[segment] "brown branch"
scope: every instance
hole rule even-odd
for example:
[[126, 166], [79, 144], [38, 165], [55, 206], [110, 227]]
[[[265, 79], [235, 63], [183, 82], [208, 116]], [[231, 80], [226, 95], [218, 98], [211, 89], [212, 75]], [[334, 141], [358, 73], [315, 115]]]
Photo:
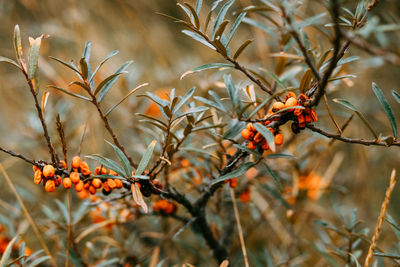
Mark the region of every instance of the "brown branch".
[[18, 154], [10, 150], [7, 150], [1, 147], [0, 146], [0, 151], [4, 151], [3, 152], [8, 154], [14, 157], [20, 158], [21, 159], [32, 165], [38, 166], [38, 164], [35, 160], [29, 159], [24, 156], [20, 154]]
[[314, 132], [316, 132], [327, 137], [332, 138], [348, 143], [360, 144], [369, 146], [370, 145], [379, 146], [383, 146], [387, 147], [392, 146], [400, 146], [400, 141], [396, 140], [391, 143], [388, 143], [384, 141], [376, 140], [369, 140], [363, 139], [349, 138], [341, 136], [340, 134], [330, 133], [326, 131], [316, 127], [310, 124], [309, 124], [305, 126]]

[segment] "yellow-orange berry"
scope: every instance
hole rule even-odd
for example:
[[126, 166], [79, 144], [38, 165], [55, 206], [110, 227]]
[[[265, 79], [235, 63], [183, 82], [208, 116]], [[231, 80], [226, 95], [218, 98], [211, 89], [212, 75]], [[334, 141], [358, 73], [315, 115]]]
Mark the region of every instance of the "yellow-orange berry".
[[32, 167], [34, 172], [38, 171], [36, 170], [41, 170], [35, 165], [32, 166], [34, 167]]
[[70, 178], [72, 182], [72, 183], [76, 184], [80, 181], [80, 177], [78, 173], [76, 172], [71, 172], [70, 174]]
[[[285, 107], [292, 107], [297, 105], [297, 99], [293, 97], [289, 98], [288, 98], [285, 103]], [[291, 111], [293, 111], [293, 109], [288, 110]]]
[[110, 188], [110, 189], [114, 189], [116, 186], [116, 184], [114, 180], [112, 179], [107, 179], [108, 185]]
[[252, 123], [248, 123], [246, 126], [247, 130], [254, 132], [256, 131], [256, 130], [253, 124]]
[[64, 160], [60, 160], [62, 161], [59, 161], [59, 165], [64, 169], [67, 169], [67, 165], [65, 161]]
[[274, 140], [276, 145], [280, 145], [283, 144], [283, 140], [284, 140], [283, 134], [279, 133], [275, 135]]
[[230, 188], [235, 188], [237, 185], [237, 178], [233, 178], [229, 180], [229, 184]]
[[37, 169], [35, 172], [34, 179], [34, 183], [36, 184], [40, 184], [42, 180], [42, 174], [40, 170], [41, 169]]
[[268, 142], [265, 140], [261, 143], [261, 148], [264, 150], [268, 150], [269, 148]]
[[55, 178], [55, 185], [58, 187], [61, 183], [61, 176], [60, 175], [56, 175]]
[[94, 193], [95, 195], [97, 190], [92, 184], [89, 188], [89, 190], [90, 194], [94, 195]]
[[111, 187], [110, 189], [108, 182], [106, 180], [103, 184], [103, 187], [104, 191], [108, 192], [111, 191]]
[[101, 166], [97, 166], [99, 167], [96, 167], [95, 172], [97, 175], [103, 174], [107, 174], [108, 173], [107, 169]]
[[272, 107], [272, 111], [275, 112], [280, 110], [281, 109], [285, 107], [285, 104], [281, 102], [278, 101], [274, 103]]
[[288, 92], [285, 98], [285, 101], [290, 98], [292, 97], [296, 98], [296, 94], [293, 92]]
[[123, 182], [122, 181], [118, 179], [114, 179], [114, 181], [116, 184], [116, 188], [120, 188], [119, 189], [123, 187]]
[[80, 167], [81, 162], [81, 158], [78, 156], [74, 156], [76, 157], [73, 157], [71, 166], [76, 169]]
[[53, 192], [55, 189], [55, 182], [52, 180], [48, 180], [45, 185], [45, 190], [48, 192]]
[[81, 192], [83, 190], [84, 184], [82, 180], [78, 180], [80, 181], [74, 185], [76, 186], [74, 186], [76, 191], [79, 192]]
[[55, 170], [53, 166], [51, 165], [46, 165], [43, 169], [43, 174], [46, 178], [53, 177], [55, 173]]
[[92, 186], [96, 188], [96, 189], [101, 187], [102, 183], [100, 179], [96, 178], [92, 180]]
[[71, 179], [67, 177], [63, 179], [62, 182], [63, 186], [65, 189], [69, 189], [71, 187], [72, 183]]
[[314, 122], [318, 121], [318, 118], [317, 114], [314, 109], [311, 109], [310, 113], [311, 117]]
[[254, 137], [254, 142], [258, 143], [262, 142], [264, 138], [261, 133], [257, 133]]
[[[109, 171], [109, 175], [118, 176], [118, 173], [113, 170], [110, 169]], [[133, 175], [134, 175], [134, 174], [133, 173]]]
[[252, 136], [251, 138], [252, 134], [251, 131], [250, 131], [246, 128], [242, 130], [241, 134], [243, 138], [247, 140], [251, 140]]

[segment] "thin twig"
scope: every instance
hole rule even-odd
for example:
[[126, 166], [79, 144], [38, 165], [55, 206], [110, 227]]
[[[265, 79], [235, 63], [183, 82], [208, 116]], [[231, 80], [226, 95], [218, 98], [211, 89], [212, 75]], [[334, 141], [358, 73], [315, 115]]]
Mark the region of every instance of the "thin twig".
[[230, 188], [230, 192], [233, 205], [233, 206], [235, 217], [236, 222], [239, 235], [239, 238], [243, 255], [244, 259], [245, 266], [248, 267], [249, 267], [249, 265], [246, 248], [244, 240], [242, 226], [241, 227], [239, 212], [237, 206], [235, 195], [233, 188]]
[[21, 159], [32, 165], [37, 165], [37, 162], [35, 160], [27, 158], [24, 156], [20, 154], [18, 154], [10, 150], [5, 149], [1, 147], [0, 146], [0, 151], [2, 151], [14, 157], [20, 158]]
[[391, 175], [390, 182], [389, 186], [386, 191], [385, 198], [382, 204], [381, 209], [376, 227], [374, 233], [371, 244], [369, 248], [367, 256], [365, 260], [364, 267], [368, 267], [373, 256], [373, 255], [377, 240], [378, 240], [382, 224], [384, 220], [387, 208], [390, 201], [390, 198], [396, 183], [396, 171], [397, 170], [393, 169]]
[[71, 242], [71, 236], [72, 230], [71, 223], [72, 218], [71, 213], [71, 190], [67, 190], [67, 196], [68, 214], [68, 226], [67, 237], [67, 241], [66, 256], [65, 267], [68, 267], [69, 265], [69, 253]]
[[325, 93], [324, 95], [324, 101], [327, 108], [328, 113], [335, 126], [340, 134], [342, 134], [342, 130], [335, 119], [328, 103], [327, 97]]

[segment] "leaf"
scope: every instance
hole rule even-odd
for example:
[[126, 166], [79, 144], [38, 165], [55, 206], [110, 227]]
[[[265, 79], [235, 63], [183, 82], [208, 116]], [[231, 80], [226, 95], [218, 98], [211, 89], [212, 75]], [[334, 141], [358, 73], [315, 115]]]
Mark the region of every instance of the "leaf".
[[131, 95], [141, 88], [145, 86], [149, 85], [149, 83], [144, 83], [140, 85], [131, 90], [130, 92], [117, 103], [113, 106], [106, 112], [105, 116], [107, 116], [119, 105]]
[[20, 69], [21, 69], [20, 65], [18, 63], [11, 59], [1, 56], [0, 57], [0, 62], [4, 62], [15, 66]]
[[96, 68], [93, 72], [91, 76], [89, 76], [89, 82], [91, 83], [93, 80], [95, 76], [98, 71], [103, 65], [107, 60], [114, 56], [118, 54], [119, 52], [120, 51], [116, 50], [114, 51], [113, 51], [104, 58], [101, 62]]
[[240, 14], [235, 21], [230, 31], [227, 39], [225, 43], [225, 46], [228, 46], [234, 35], [236, 31], [243, 19], [246, 15], [248, 13], [244, 12]]
[[275, 142], [274, 137], [274, 136], [270, 130], [261, 124], [260, 123], [256, 123], [254, 124], [253, 124], [255, 128], [266, 140], [272, 152], [275, 152], [276, 150]]
[[88, 65], [85, 59], [86, 58], [81, 58], [80, 61], [80, 66], [82, 79], [85, 80], [88, 78]]
[[65, 220], [66, 224], [70, 223], [69, 222], [69, 216], [68, 211], [66, 207], [60, 200], [56, 199], [56, 203], [58, 206]]
[[[110, 88], [110, 86], [106, 88], [107, 83], [113, 79], [118, 77], [123, 74], [127, 73], [128, 72], [125, 71], [121, 72], [115, 73], [109, 76], [100, 83], [96, 88], [94, 92], [94, 95], [96, 95], [100, 92], [101, 92], [104, 87], [107, 92]], [[103, 95], [105, 95], [107, 93], [103, 91]]]
[[369, 129], [376, 139], [378, 138], [377, 134], [375, 132], [372, 127], [363, 115], [363, 114], [360, 113], [357, 108], [352, 105], [349, 101], [341, 99], [333, 99], [333, 101], [340, 104], [349, 109], [353, 111], [361, 118], [364, 123]]
[[18, 24], [16, 24], [14, 30], [14, 47], [16, 55], [17, 61], [22, 65], [23, 65], [22, 50], [21, 38], [20, 33], [20, 29]]
[[[117, 75], [106, 83], [101, 90], [99, 96], [98, 100], [100, 103], [110, 89], [115, 83], [118, 80], [119, 76], [120, 75]], [[116, 74], [121, 73], [125, 73], [125, 71], [130, 65], [134, 61], [128, 61], [122, 65], [115, 73]]]
[[400, 102], [400, 94], [393, 90], [392, 89], [392, 94], [395, 99], [399, 104]]
[[19, 237], [18, 235], [14, 237], [7, 245], [0, 260], [0, 266], [7, 266], [7, 264], [10, 258], [12, 250], [14, 244], [17, 240]]
[[224, 82], [228, 91], [228, 93], [230, 97], [234, 107], [236, 107], [239, 105], [238, 90], [233, 81], [231, 75], [224, 75]]
[[144, 200], [141, 192], [138, 186], [137, 186], [136, 183], [132, 184], [131, 183], [131, 187], [132, 195], [134, 200], [138, 205], [142, 207], [145, 213], [148, 213], [148, 209], [147, 205]]
[[191, 31], [187, 30], [182, 30], [182, 34], [183, 33], [187, 35], [197, 41], [201, 43], [214, 50], [216, 50], [216, 48], [200, 35]]
[[213, 39], [218, 39], [220, 40], [222, 35], [224, 32], [229, 22], [229, 20], [224, 20], [220, 25], [216, 31], [214, 36]]
[[144, 155], [143, 155], [135, 173], [135, 175], [141, 175], [145, 170], [149, 162], [154, 150], [155, 146], [157, 142], [156, 140], [153, 140], [148, 146], [146, 151]]
[[186, 115], [200, 112], [206, 111], [210, 108], [206, 107], [193, 107], [195, 108], [191, 108], [178, 116], [176, 119]]
[[234, 0], [230, 0], [222, 6], [216, 18], [213, 29], [212, 34], [212, 36], [215, 36], [215, 34], [218, 28], [223, 21], [228, 10], [234, 2]]
[[233, 57], [233, 58], [235, 61], [244, 50], [247, 46], [253, 42], [253, 40], [249, 39], [245, 41], [238, 49], [235, 53]]
[[248, 24], [258, 28], [260, 29], [269, 35], [273, 36], [271, 37], [276, 37], [276, 35], [274, 31], [269, 27], [268, 27], [263, 24], [256, 21], [252, 19], [247, 18], [243, 18], [243, 20], [242, 21]]
[[[83, 54], [83, 59], [86, 63], [87, 76], [85, 77], [87, 78], [92, 76], [92, 70], [90, 65], [90, 61], [91, 45], [92, 42], [88, 41], [90, 42], [86, 42], [85, 47]], [[90, 84], [93, 89], [94, 85], [93, 80]]]
[[90, 99], [84, 96], [74, 93], [71, 92], [63, 88], [51, 85], [47, 86], [55, 89], [56, 89], [65, 93], [72, 96], [88, 101], [92, 101]]
[[258, 68], [263, 71], [273, 78], [282, 89], [285, 89], [286, 88], [282, 81], [273, 73], [267, 69], [263, 68]]
[[391, 124], [392, 130], [395, 138], [399, 137], [398, 136], [398, 133], [396, 121], [392, 110], [391, 107], [388, 102], [381, 89], [373, 82], [372, 84], [372, 88], [380, 103], [384, 109], [389, 120]]
[[74, 72], [79, 73], [81, 72], [75, 67], [75, 66], [64, 61], [55, 57], [51, 56], [48, 57], [60, 63], [73, 70]]
[[278, 177], [276, 173], [264, 162], [262, 162], [263, 165], [267, 171], [271, 176], [281, 192], [282, 192], [283, 189]]
[[200, 13], [202, 5], [202, 0], [197, 0], [196, 3], [195, 10], [198, 16], [200, 16]]
[[181, 75], [180, 79], [183, 79], [186, 75], [205, 70], [213, 69], [226, 68], [234, 68], [234, 66], [230, 64], [224, 63], [208, 63], [210, 64], [205, 64], [188, 71]]
[[183, 97], [176, 105], [173, 110], [173, 113], [175, 113], [188, 101], [195, 91], [196, 89], [196, 87], [192, 87]]
[[255, 150], [252, 150], [245, 146], [238, 144], [236, 144], [232, 145], [240, 149], [249, 153], [249, 154], [253, 154], [259, 156], [263, 156], [260, 153]]
[[36, 259], [29, 264], [28, 267], [33, 267], [38, 266], [42, 263], [50, 259], [50, 256], [43, 256], [41, 257]]
[[212, 182], [212, 185], [234, 178], [238, 177], [246, 173], [247, 170], [256, 165], [256, 164], [252, 162], [248, 162], [243, 164], [234, 170], [226, 174], [221, 176]]
[[393, 259], [400, 259], [400, 255], [399, 254], [387, 253], [378, 252], [374, 252], [374, 256], [383, 257], [387, 257]]
[[192, 16], [195, 27], [198, 29], [200, 28], [200, 23], [199, 18], [196, 11], [190, 4], [185, 2], [184, 5], [188, 7]]
[[124, 154], [122, 150], [115, 145], [107, 141], [106, 141], [108, 144], [112, 146], [123, 167], [125, 171], [125, 177], [130, 177], [132, 174], [132, 166], [131, 166], [129, 161], [125, 154]]
[[31, 43], [29, 59], [28, 64], [28, 75], [29, 79], [33, 80], [37, 72], [38, 61], [39, 53], [40, 48], [42, 39], [44, 37], [42, 34], [41, 36], [35, 39], [30, 39]]
[[222, 107], [216, 103], [203, 97], [197, 96], [195, 96], [194, 99], [195, 99], [202, 102], [219, 110], [223, 112], [226, 112], [226, 110]]

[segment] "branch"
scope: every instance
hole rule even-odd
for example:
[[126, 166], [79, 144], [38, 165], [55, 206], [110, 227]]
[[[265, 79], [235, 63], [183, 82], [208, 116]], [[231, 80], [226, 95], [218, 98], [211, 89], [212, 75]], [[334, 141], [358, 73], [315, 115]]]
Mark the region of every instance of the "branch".
[[340, 134], [330, 133], [326, 131], [316, 127], [310, 124], [309, 124], [305, 126], [313, 131], [330, 138], [333, 138], [339, 140], [343, 142], [350, 143], [360, 144], [369, 146], [370, 145], [379, 146], [383, 146], [387, 147], [392, 146], [400, 146], [400, 141], [396, 140], [391, 143], [388, 143], [384, 141], [376, 140], [371, 140], [361, 139], [342, 137]]
[[7, 150], [1, 147], [0, 146], [0, 151], [2, 151], [14, 157], [16, 157], [21, 159], [32, 165], [38, 166], [38, 164], [35, 160], [29, 159], [24, 156], [20, 154], [18, 154], [10, 150]]

